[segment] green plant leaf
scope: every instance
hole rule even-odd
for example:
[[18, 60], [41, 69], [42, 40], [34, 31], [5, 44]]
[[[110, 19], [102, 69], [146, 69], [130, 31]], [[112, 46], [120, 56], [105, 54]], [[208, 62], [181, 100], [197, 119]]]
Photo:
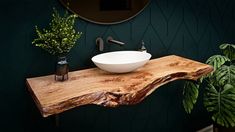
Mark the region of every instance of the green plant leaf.
[[233, 44], [229, 44], [225, 43], [227, 44], [221, 44], [219, 48], [223, 51], [224, 55], [230, 59], [231, 60], [235, 60], [235, 45]]
[[218, 124], [219, 124], [226, 127], [231, 127], [235, 126], [235, 98], [231, 98], [226, 95], [235, 96], [235, 88], [233, 85], [229, 84], [224, 85], [224, 87], [222, 88], [214, 88], [216, 87], [209, 83], [204, 94], [204, 106], [206, 107], [207, 111], [212, 113], [212, 120]]
[[[235, 45], [231, 44], [223, 44], [219, 47], [223, 52], [225, 56], [219, 55], [214, 55], [209, 58], [206, 62], [206, 63], [211, 65], [214, 67], [214, 71], [210, 74], [206, 76], [202, 77], [198, 80], [199, 84], [205, 82], [207, 85], [205, 89], [203, 103], [208, 112], [212, 113], [212, 120], [218, 124], [219, 124], [226, 127], [231, 127], [235, 126], [235, 67], [233, 63], [235, 59], [234, 55], [235, 51]], [[190, 82], [186, 82], [184, 86], [183, 93], [184, 97], [183, 98], [183, 104], [184, 108], [187, 113], [191, 113], [192, 110], [195, 103], [197, 99], [199, 86], [197, 83]], [[230, 62], [229, 65], [228, 67], [226, 62]]]
[[80, 32], [76, 32], [75, 29], [75, 21], [77, 17], [78, 16], [71, 14], [70, 16], [67, 11], [63, 16], [60, 16], [60, 15], [54, 7], [54, 11], [52, 14], [52, 19], [50, 23], [49, 24], [49, 29], [44, 29], [40, 31], [37, 26], [35, 27], [37, 35], [37, 39], [36, 37], [32, 42], [34, 45], [43, 49], [53, 55], [65, 54], [69, 52], [74, 45], [75, 45], [77, 40], [81, 37], [82, 33]]
[[186, 81], [185, 85], [184, 83], [183, 96], [183, 104], [184, 108], [187, 113], [191, 113], [192, 110], [194, 105], [197, 101], [199, 90], [198, 92], [199, 86], [196, 82], [188, 81]]
[[224, 86], [224, 85], [229, 83], [230, 84], [235, 84], [235, 66], [233, 65], [230, 66], [224, 65], [222, 66], [214, 72], [214, 74], [216, 81], [220, 86]]
[[219, 68], [224, 64], [226, 64], [224, 63], [231, 60], [228, 58], [228, 57], [220, 55], [214, 55], [209, 58], [208, 59], [206, 62], [208, 64], [212, 66], [213, 66], [215, 72], [218, 68]]

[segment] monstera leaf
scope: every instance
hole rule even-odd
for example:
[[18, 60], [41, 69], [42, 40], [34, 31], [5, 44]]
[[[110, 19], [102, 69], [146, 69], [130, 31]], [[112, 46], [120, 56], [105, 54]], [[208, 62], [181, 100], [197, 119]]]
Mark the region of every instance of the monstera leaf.
[[219, 48], [223, 51], [224, 55], [232, 60], [235, 60], [235, 45], [233, 44], [222, 44], [222, 46], [221, 44]]
[[206, 90], [204, 96], [204, 106], [206, 107], [207, 111], [212, 113], [212, 120], [218, 124], [227, 127], [231, 127], [235, 126], [235, 88], [234, 86], [230, 84], [226, 84], [223, 88], [223, 90], [220, 89], [222, 88], [218, 88], [216, 89], [212, 84], [208, 84], [208, 85], [206, 88]]
[[184, 98], [183, 99], [183, 104], [184, 108], [187, 113], [191, 113], [193, 107], [197, 100], [198, 96], [198, 90], [200, 86], [200, 84], [204, 83], [207, 85], [204, 92], [204, 105], [208, 112], [212, 113], [212, 120], [216, 123], [223, 126], [228, 127], [234, 127], [235, 125], [235, 64], [235, 45], [233, 44], [223, 44], [219, 46], [221, 47], [220, 48], [223, 52], [225, 56], [221, 55], [214, 55], [209, 58], [206, 62], [208, 64], [213, 66], [214, 70], [213, 72], [205, 76], [201, 77], [198, 81], [198, 83], [189, 82], [187, 81], [184, 86], [183, 93]]
[[195, 103], [196, 103], [198, 96], [199, 90], [198, 92], [199, 86], [196, 82], [188, 81], [186, 81], [185, 85], [184, 83], [183, 96], [184, 96], [183, 99], [183, 104], [184, 108], [187, 113], [191, 113], [192, 110]]
[[219, 55], [214, 55], [210, 57], [206, 62], [208, 64], [212, 66], [213, 66], [214, 70], [215, 71], [224, 64], [226, 64], [224, 63], [231, 60], [225, 56]]
[[224, 65], [222, 66], [217, 70], [215, 71], [214, 75], [216, 79], [216, 82], [221, 86], [223, 86], [228, 83], [231, 84], [235, 84], [235, 67], [234, 65], [228, 66]]

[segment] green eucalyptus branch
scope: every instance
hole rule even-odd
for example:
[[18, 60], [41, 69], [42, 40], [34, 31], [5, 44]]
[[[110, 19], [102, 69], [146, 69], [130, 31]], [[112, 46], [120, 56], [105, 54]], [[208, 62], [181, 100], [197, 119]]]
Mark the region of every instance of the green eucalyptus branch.
[[60, 15], [56, 9], [53, 10], [52, 18], [51, 22], [49, 24], [49, 29], [45, 29], [39, 30], [39, 29], [36, 25], [35, 29], [37, 34], [37, 38], [35, 38], [32, 42], [34, 45], [43, 49], [49, 53], [53, 55], [67, 54], [76, 43], [77, 40], [81, 37], [82, 33], [83, 32], [76, 32], [74, 28], [75, 24], [75, 21], [77, 17], [76, 15], [68, 15], [67, 11], [64, 15], [65, 16], [60, 16]]

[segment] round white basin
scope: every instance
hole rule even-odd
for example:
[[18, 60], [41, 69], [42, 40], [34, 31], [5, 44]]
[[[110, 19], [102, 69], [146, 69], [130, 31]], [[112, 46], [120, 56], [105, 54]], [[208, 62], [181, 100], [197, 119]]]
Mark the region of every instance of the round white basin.
[[144, 65], [148, 62], [151, 57], [151, 54], [145, 52], [135, 51], [114, 51], [116, 52], [112, 52], [104, 53], [100, 54], [93, 57], [92, 56], [92, 60], [96, 66], [105, 71], [111, 72], [114, 73], [124, 73], [133, 71]]

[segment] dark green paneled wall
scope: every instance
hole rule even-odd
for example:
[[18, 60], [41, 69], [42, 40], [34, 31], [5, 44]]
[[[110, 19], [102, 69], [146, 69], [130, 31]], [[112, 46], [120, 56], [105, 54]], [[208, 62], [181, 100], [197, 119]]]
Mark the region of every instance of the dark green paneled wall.
[[[31, 44], [32, 39], [35, 37], [34, 26], [37, 25], [42, 28], [47, 26], [51, 16], [52, 8], [55, 7], [61, 12], [66, 11], [57, 0], [10, 0], [1, 2], [1, 17], [0, 24], [1, 28], [0, 77], [0, 100], [1, 104], [0, 111], [1, 115], [0, 122], [0, 131], [22, 131], [26, 132], [39, 131], [56, 131], [69, 132], [73, 131], [86, 132], [100, 131], [107, 132], [118, 132], [122, 131], [131, 132], [162, 132], [183, 131], [187, 132], [196, 130], [210, 124], [210, 120], [202, 106], [201, 101], [196, 105], [198, 106], [191, 116], [184, 113], [181, 102], [182, 85], [183, 81], [179, 81], [168, 84], [159, 89], [138, 105], [130, 106], [124, 106], [116, 108], [107, 108], [96, 106], [86, 106], [64, 112], [60, 116], [60, 128], [54, 128], [53, 123], [53, 118], [42, 118], [26, 89], [25, 82], [25, 78], [49, 74], [52, 74], [54, 70], [54, 62], [55, 58]], [[150, 4], [143, 12], [133, 19], [118, 25], [107, 26], [94, 24], [78, 19], [77, 28], [84, 33], [82, 37], [78, 42], [79, 44], [74, 47], [69, 55], [69, 61], [71, 70], [83, 69], [94, 66], [90, 59], [94, 55], [99, 53], [95, 46], [95, 39], [100, 36], [105, 38], [110, 35], [127, 43], [123, 48], [115, 45], [109, 45], [105, 47], [105, 51], [122, 50], [136, 50], [140, 45], [141, 40], [145, 41], [148, 51], [152, 54], [154, 58], [170, 54], [176, 54], [200, 61], [204, 62], [210, 55], [218, 53], [218, 45], [223, 42], [234, 43], [235, 33], [235, 2], [232, 0], [152, 0]]]

